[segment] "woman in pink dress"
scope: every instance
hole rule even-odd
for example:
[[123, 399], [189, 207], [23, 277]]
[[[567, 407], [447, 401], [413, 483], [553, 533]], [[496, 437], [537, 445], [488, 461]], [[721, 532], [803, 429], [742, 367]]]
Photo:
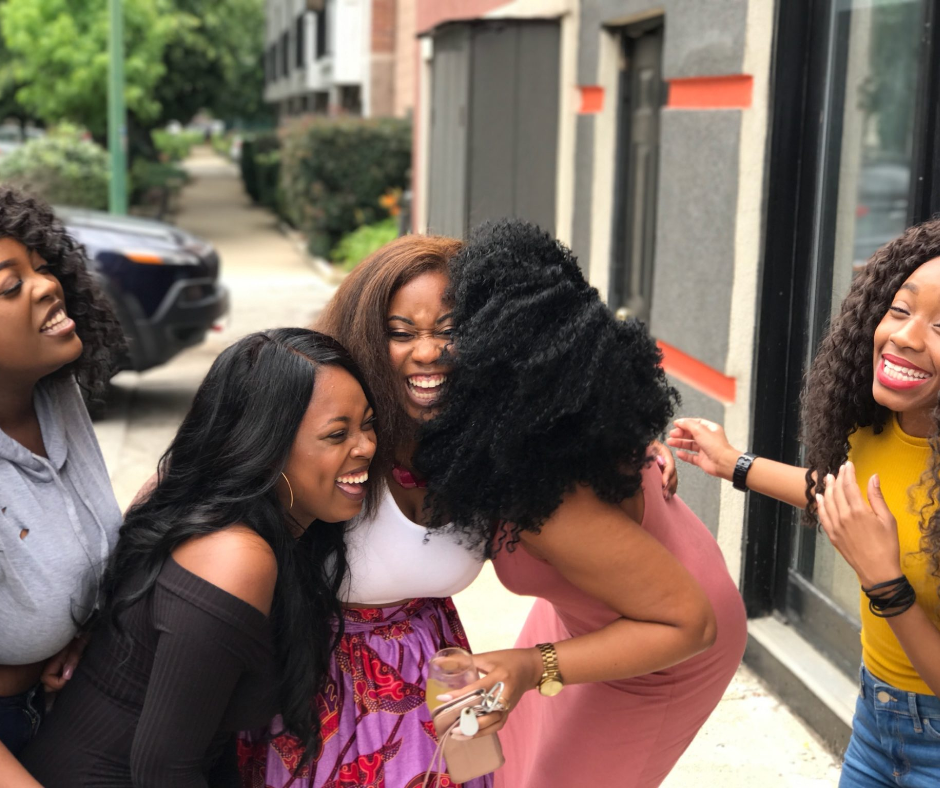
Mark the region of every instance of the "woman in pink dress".
[[660, 784], [717, 704], [741, 660], [746, 639], [745, 611], [716, 543], [702, 522], [676, 497], [663, 501], [661, 472], [648, 458], [648, 446], [667, 426], [678, 396], [666, 382], [657, 348], [640, 322], [617, 322], [582, 275], [571, 252], [536, 228], [517, 220], [483, 226], [451, 264], [455, 358], [438, 416], [423, 427], [416, 461], [428, 478], [432, 524], [449, 525], [468, 545], [487, 544], [501, 581], [513, 592], [539, 597], [515, 649], [479, 655], [475, 660], [486, 676], [475, 687], [505, 682], [503, 699], [510, 712], [480, 736], [500, 727], [506, 762], [495, 783], [506, 788], [571, 788], [596, 785], [643, 788]]

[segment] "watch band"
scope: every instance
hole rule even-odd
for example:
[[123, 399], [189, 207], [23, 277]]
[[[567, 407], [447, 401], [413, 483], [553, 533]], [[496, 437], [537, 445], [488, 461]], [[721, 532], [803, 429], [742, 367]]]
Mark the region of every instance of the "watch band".
[[757, 459], [757, 455], [750, 453], [743, 453], [737, 460], [733, 471], [732, 482], [734, 488], [741, 491], [747, 491], [746, 479], [752, 463]]
[[537, 644], [543, 663], [543, 672], [538, 685], [538, 689], [541, 694], [547, 696], [557, 695], [564, 687], [563, 680], [559, 668], [557, 652], [554, 645], [550, 643]]

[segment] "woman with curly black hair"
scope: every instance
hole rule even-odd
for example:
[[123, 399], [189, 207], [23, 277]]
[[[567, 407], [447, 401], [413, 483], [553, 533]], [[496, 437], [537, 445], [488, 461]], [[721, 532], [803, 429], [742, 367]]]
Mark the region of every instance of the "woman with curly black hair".
[[544, 788], [607, 784], [640, 788], [659, 785], [719, 701], [742, 657], [747, 629], [743, 605], [712, 535], [679, 498], [660, 496], [662, 472], [648, 457], [648, 446], [665, 429], [677, 399], [660, 366], [660, 353], [640, 322], [618, 322], [583, 277], [572, 253], [537, 227], [511, 219], [483, 226], [473, 234], [451, 266], [455, 358], [437, 417], [422, 426], [417, 457], [418, 469], [427, 476], [432, 525], [447, 526], [469, 546], [486, 545], [501, 581], [514, 593], [538, 597], [515, 649], [479, 655], [475, 661], [486, 677], [466, 690], [503, 681], [509, 711], [501, 736], [507, 760], [495, 783], [510, 788]]
[[802, 400], [802, 426], [807, 468], [799, 468], [737, 452], [718, 425], [699, 419], [678, 419], [669, 439], [679, 457], [722, 479], [745, 481], [747, 488], [804, 509], [804, 523], [813, 524], [817, 516], [830, 541], [857, 574], [860, 585], [862, 659], [859, 696], [840, 784], [844, 788], [876, 786], [931, 786], [940, 784], [940, 585], [940, 330], [940, 221], [934, 220], [911, 228], [873, 255], [863, 272], [856, 277], [811, 366]]
[[45, 710], [44, 687], [59, 689], [70, 676], [81, 648], [75, 636], [97, 605], [97, 587], [122, 519], [80, 390], [93, 395], [101, 390], [113, 372], [114, 353], [123, 346], [123, 335], [106, 302], [91, 281], [83, 251], [66, 233], [47, 205], [8, 188], [0, 188], [0, 785], [35, 785], [12, 758], [36, 732]]

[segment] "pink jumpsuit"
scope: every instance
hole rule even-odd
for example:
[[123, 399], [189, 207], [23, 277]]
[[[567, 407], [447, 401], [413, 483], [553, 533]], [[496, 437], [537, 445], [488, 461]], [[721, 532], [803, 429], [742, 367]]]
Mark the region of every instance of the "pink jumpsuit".
[[[535, 691], [526, 693], [500, 733], [506, 765], [496, 772], [495, 788], [578, 788], [592, 786], [616, 786], [620, 788], [652, 788], [663, 781], [721, 699], [742, 658], [747, 637], [745, 608], [715, 540], [700, 519], [676, 496], [667, 502], [661, 497], [661, 472], [655, 465], [644, 472], [645, 509], [642, 527], [664, 545], [697, 580], [713, 604], [718, 626], [717, 642], [707, 651], [663, 671], [619, 681], [568, 686], [555, 698], [542, 697]], [[493, 563], [501, 582], [514, 593], [539, 597], [515, 645], [527, 648], [543, 642], [555, 642], [594, 631], [619, 618], [617, 613], [568, 582], [551, 566], [519, 546], [512, 552], [502, 549]]]

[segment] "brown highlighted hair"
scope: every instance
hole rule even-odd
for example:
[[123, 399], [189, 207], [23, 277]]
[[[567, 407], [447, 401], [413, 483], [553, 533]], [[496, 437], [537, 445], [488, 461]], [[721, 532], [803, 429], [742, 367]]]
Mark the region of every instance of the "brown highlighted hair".
[[375, 474], [387, 472], [398, 451], [416, 436], [416, 426], [405, 410], [402, 395], [402, 382], [393, 371], [390, 361], [387, 319], [391, 301], [400, 288], [419, 276], [431, 272], [448, 273], [449, 262], [463, 246], [459, 240], [441, 236], [407, 235], [386, 244], [357, 266], [342, 284], [314, 326], [317, 330], [332, 336], [349, 351], [360, 367], [373, 394], [377, 420], [378, 449], [372, 467]]

